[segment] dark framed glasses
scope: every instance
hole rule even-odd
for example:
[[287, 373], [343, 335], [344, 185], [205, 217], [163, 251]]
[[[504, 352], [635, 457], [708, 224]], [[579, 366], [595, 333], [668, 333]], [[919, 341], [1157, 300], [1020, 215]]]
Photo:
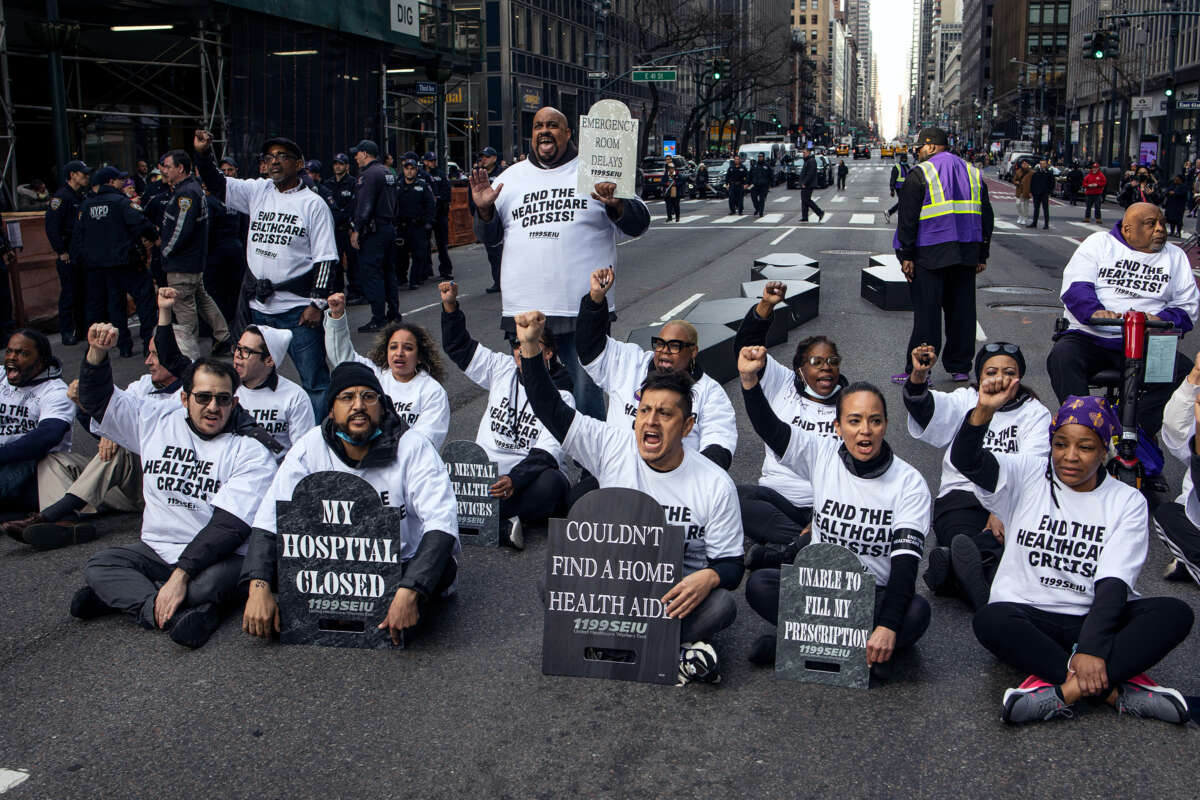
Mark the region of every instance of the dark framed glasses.
[[260, 155], [261, 161], [270, 162], [295, 161], [299, 159], [294, 154], [286, 152], [274, 152], [272, 153], [264, 153]]
[[193, 400], [203, 407], [207, 407], [215, 400], [218, 407], [223, 408], [231, 407], [233, 400], [233, 395], [229, 393], [192, 392], [188, 394]]
[[651, 342], [651, 346], [654, 351], [659, 351], [664, 350], [672, 354], [677, 354], [681, 352], [686, 348], [695, 347], [695, 343], [676, 339], [666, 340], [659, 337], [652, 337]]
[[234, 354], [242, 358], [248, 358], [253, 355], [257, 355], [264, 358], [270, 354], [265, 351], [254, 350], [244, 346], [238, 345], [234, 349]]
[[356, 399], [360, 399], [365, 407], [372, 407], [376, 405], [380, 402], [380, 393], [369, 390], [359, 392], [351, 391], [344, 391], [335, 396], [335, 402], [345, 405], [352, 405]]

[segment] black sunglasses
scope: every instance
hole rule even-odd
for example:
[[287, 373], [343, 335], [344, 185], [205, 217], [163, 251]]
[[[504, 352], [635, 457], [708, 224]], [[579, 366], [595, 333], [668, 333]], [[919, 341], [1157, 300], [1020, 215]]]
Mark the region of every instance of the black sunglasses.
[[190, 392], [189, 394], [200, 406], [207, 407], [214, 399], [220, 408], [225, 408], [231, 406], [233, 399], [233, 394], [221, 393], [216, 394], [209, 392]]
[[652, 337], [651, 342], [652, 349], [656, 351], [665, 350], [672, 354], [677, 354], [681, 352], [686, 348], [696, 346], [695, 343], [674, 339], [670, 340], [665, 340], [659, 337]]

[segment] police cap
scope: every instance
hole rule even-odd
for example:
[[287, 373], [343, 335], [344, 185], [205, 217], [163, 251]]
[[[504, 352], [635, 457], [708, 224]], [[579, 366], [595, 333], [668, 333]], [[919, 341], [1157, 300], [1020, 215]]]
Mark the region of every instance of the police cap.
[[86, 165], [82, 160], [73, 160], [65, 163], [63, 170], [64, 175], [68, 176], [74, 172], [81, 172], [86, 175], [91, 173], [91, 168]]
[[361, 151], [372, 157], [379, 157], [379, 147], [374, 141], [363, 139], [349, 152], [354, 155]]

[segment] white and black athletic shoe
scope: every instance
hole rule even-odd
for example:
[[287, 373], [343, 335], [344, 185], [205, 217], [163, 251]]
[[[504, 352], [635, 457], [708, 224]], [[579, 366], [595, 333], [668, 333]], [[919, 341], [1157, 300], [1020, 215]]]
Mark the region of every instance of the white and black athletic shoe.
[[504, 520], [501, 520], [499, 540], [501, 545], [509, 546], [518, 551], [524, 551], [525, 544], [522, 525], [519, 516]]
[[721, 679], [717, 655], [713, 647], [705, 642], [681, 643], [680, 652], [680, 659], [677, 686], [683, 686], [690, 682], [719, 683]]
[[1158, 685], [1143, 673], [1124, 682], [1119, 686], [1116, 706], [1119, 714], [1128, 714], [1141, 718], [1157, 719], [1177, 724], [1186, 723], [1190, 717], [1187, 704], [1179, 691]]
[[1188, 582], [1192, 580], [1191, 576], [1187, 569], [1181, 560], [1177, 558], [1173, 558], [1166, 566], [1163, 576], [1165, 580], [1175, 582]]

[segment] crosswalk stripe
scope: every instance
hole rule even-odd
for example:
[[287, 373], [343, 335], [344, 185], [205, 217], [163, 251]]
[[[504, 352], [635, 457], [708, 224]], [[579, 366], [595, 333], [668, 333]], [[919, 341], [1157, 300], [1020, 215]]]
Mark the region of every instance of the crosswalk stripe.
[[735, 223], [742, 219], [742, 215], [731, 215], [719, 218], [712, 221], [712, 224], [728, 224]]
[[778, 224], [782, 219], [784, 214], [776, 213], [769, 213], [755, 220], [756, 223], [763, 224]]
[[1100, 230], [1095, 224], [1078, 221], [1072, 221], [1070, 224], [1087, 229], [1093, 232]]
[[1001, 220], [994, 220], [994, 227], [1000, 229], [1017, 229], [1019, 226], [1013, 223]]
[[831, 202], [838, 203], [845, 202], [847, 198], [844, 196], [835, 196]]
[[772, 202], [784, 202], [791, 199], [787, 194], [782, 196], [774, 199]]
[[869, 204], [879, 203], [879, 198], [872, 196], [870, 197], [864, 197], [863, 200], [864, 203]]
[[[671, 223], [674, 224], [685, 224], [698, 221], [707, 218], [708, 215], [690, 215], [688, 216], [681, 216], [678, 223]], [[666, 222], [667, 218], [666, 216], [652, 216], [650, 221], [657, 223]]]
[[875, 216], [874, 214], [856, 213], [851, 215], [849, 222], [852, 224], [873, 224]]

